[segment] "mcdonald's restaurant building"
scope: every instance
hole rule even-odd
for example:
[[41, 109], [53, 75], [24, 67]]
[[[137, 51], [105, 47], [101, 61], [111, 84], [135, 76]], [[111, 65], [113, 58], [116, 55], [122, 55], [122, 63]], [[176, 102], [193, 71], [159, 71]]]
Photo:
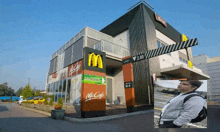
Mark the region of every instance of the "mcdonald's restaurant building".
[[[86, 103], [92, 102], [91, 103], [94, 107], [97, 103], [92, 100], [103, 100], [100, 105], [113, 104], [126, 104], [126, 90], [124, 82], [124, 76], [123, 71], [122, 58], [162, 47], [180, 42], [183, 40], [184, 36], [166, 22], [166, 20], [157, 14], [143, 3], [141, 3], [116, 20], [99, 31], [88, 27], [86, 27], [73, 37], [71, 39], [52, 55], [50, 62], [50, 68], [47, 74], [46, 90], [48, 95], [55, 95], [54, 100], [56, 103], [58, 98], [63, 98], [64, 103], [76, 105], [80, 105], [86, 108]], [[205, 74], [199, 69], [194, 66], [188, 66], [188, 59], [193, 63], [193, 56], [190, 46], [189, 48], [176, 51], [148, 59], [133, 63], [133, 84], [135, 96], [135, 104], [153, 104], [154, 100], [153, 91], [153, 84], [154, 80], [166, 80], [187, 78], [204, 80], [209, 78], [209, 76]], [[84, 104], [81, 103], [83, 99]]]

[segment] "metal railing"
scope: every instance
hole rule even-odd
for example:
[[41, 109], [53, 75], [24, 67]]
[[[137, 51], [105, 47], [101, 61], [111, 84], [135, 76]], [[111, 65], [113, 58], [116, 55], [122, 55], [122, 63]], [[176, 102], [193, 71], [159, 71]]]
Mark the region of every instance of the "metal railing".
[[103, 40], [102, 40], [97, 43], [89, 47], [91, 48], [102, 51], [106, 52], [108, 53], [106, 54], [111, 53], [122, 58], [130, 55], [130, 53], [129, 49], [113, 43]]

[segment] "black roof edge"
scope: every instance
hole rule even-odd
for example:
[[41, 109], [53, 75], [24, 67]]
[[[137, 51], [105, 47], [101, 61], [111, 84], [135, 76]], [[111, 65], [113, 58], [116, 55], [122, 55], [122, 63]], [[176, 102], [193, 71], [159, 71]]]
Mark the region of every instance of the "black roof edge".
[[140, 7], [140, 5], [137, 6], [125, 14], [102, 29], [100, 31], [113, 37], [121, 33], [126, 30], [127, 30], [130, 25], [130, 24], [132, 21], [136, 13]]
[[125, 14], [108, 25], [99, 31], [114, 37], [119, 34], [128, 29], [128, 28], [134, 17], [141, 5], [145, 5], [144, 6], [153, 22], [154, 22], [155, 26], [155, 28], [167, 36], [171, 39], [176, 42], [180, 42], [182, 37], [180, 33], [168, 23], [166, 28], [158, 22], [155, 20], [154, 11], [153, 11], [148, 7], [145, 4], [141, 3], [134, 8]]

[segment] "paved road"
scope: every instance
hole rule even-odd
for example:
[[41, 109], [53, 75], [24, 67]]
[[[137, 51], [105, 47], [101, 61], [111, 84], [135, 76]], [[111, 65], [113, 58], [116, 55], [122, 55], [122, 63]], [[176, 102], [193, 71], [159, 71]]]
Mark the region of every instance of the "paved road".
[[60, 120], [55, 120], [47, 116], [37, 113], [21, 108], [16, 104], [0, 104], [0, 127], [2, 130], [2, 132], [36, 132], [70, 132], [68, 131], [75, 132], [73, 131], [82, 132], [90, 131], [88, 132], [111, 131], [115, 132], [122, 131], [132, 131], [136, 132], [141, 131], [148, 131], [148, 130], [152, 131], [154, 130], [153, 123], [153, 112], [145, 114], [138, 115], [125, 117], [119, 119], [115, 119], [107, 121], [98, 122], [82, 123], [71, 123], [66, 121]]
[[208, 109], [208, 112], [213, 113], [209, 115], [208, 125], [208, 129], [155, 129], [153, 120], [154, 118], [154, 112], [131, 116], [105, 121], [100, 122], [80, 123], [71, 123], [66, 121], [60, 120], [55, 120], [49, 117], [18, 107], [17, 104], [0, 104], [0, 124], [1, 132], [71, 132], [88, 132], [86, 131], [93, 132], [105, 131], [122, 132], [167, 132], [165, 131], [174, 132], [184, 132], [188, 131], [193, 132], [219, 132], [220, 126], [220, 107], [217, 107]]

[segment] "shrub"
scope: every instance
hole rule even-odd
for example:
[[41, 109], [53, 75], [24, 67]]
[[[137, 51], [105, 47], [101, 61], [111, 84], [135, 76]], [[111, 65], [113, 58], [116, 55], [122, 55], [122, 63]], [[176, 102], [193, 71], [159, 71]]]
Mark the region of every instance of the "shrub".
[[45, 99], [49, 97], [45, 94], [43, 94], [43, 98]]
[[13, 102], [12, 97], [11, 95], [9, 102]]
[[47, 98], [45, 98], [44, 105], [48, 105], [48, 101]]
[[62, 109], [63, 103], [62, 98], [59, 98], [58, 100], [58, 104], [55, 104], [54, 108], [57, 109]]
[[53, 105], [53, 99], [50, 99], [49, 104], [49, 105]]
[[62, 107], [63, 105], [63, 103], [62, 98], [59, 98], [58, 101], [58, 105], [59, 103]]
[[49, 95], [50, 100], [51, 99], [54, 99], [54, 95]]
[[59, 104], [55, 104], [54, 108], [57, 109], [62, 109], [62, 106]]

